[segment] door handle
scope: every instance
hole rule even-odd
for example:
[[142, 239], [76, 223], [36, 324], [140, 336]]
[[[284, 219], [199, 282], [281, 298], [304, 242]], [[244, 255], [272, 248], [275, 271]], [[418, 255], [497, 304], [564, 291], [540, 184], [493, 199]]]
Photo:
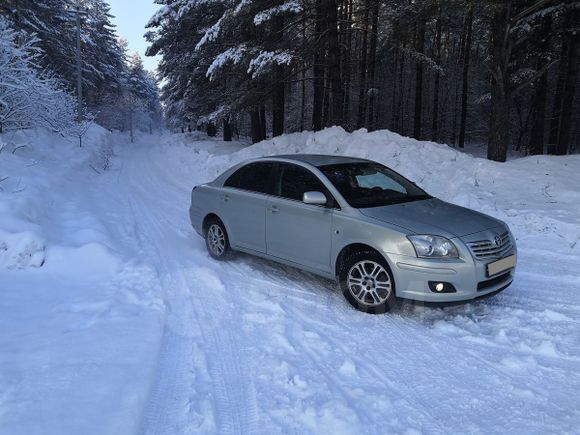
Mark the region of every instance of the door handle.
[[270, 212], [273, 213], [277, 213], [279, 210], [277, 206], [271, 206], [270, 208]]
[[223, 196], [223, 200], [224, 202], [228, 202], [230, 198], [229, 195], [228, 196], [227, 194]]

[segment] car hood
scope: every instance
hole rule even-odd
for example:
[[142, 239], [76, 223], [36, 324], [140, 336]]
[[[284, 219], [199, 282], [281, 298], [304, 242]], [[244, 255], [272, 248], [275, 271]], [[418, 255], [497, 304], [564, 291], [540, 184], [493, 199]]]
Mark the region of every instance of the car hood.
[[430, 199], [376, 207], [359, 209], [364, 215], [375, 219], [407, 229], [414, 233], [440, 235], [448, 237], [460, 237], [503, 225], [501, 221], [481, 213], [442, 201], [435, 198]]

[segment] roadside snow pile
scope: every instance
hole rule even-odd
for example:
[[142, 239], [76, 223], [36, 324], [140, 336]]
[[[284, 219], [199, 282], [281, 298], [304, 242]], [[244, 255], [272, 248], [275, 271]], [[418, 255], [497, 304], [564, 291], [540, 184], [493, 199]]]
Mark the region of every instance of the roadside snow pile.
[[[69, 141], [40, 129], [6, 134], [0, 136], [0, 217], [0, 269], [13, 269], [38, 268], [44, 266], [50, 258], [52, 251], [60, 254], [54, 258], [66, 262], [62, 256], [64, 251], [69, 251], [71, 260], [79, 253], [72, 252], [71, 248], [81, 248], [87, 243], [104, 242], [93, 237], [83, 237], [82, 233], [91, 233], [95, 223], [87, 222], [86, 229], [77, 228], [77, 238], [70, 241], [71, 231], [59, 231], [66, 226], [79, 226], [79, 215], [70, 212], [66, 219], [62, 216], [68, 211], [61, 206], [67, 203], [67, 196], [72, 188], [78, 188], [79, 182], [75, 177], [85, 178], [91, 168], [96, 171], [105, 168], [112, 153], [112, 148], [108, 143], [107, 137], [110, 133], [95, 125], [87, 134], [86, 147], [79, 149], [73, 141]], [[88, 249], [82, 249], [83, 254]]]
[[82, 149], [75, 141], [40, 130], [1, 134], [0, 181], [0, 350], [0, 434], [136, 433], [139, 422], [139, 411], [149, 388], [149, 380], [157, 359], [164, 307], [156, 291], [159, 284], [154, 268], [135, 259], [138, 250], [122, 249], [137, 239], [134, 223], [126, 226], [117, 208], [125, 197], [118, 202], [106, 202], [118, 189], [115, 184], [117, 175], [109, 166], [114, 142], [124, 145], [129, 141], [123, 136], [93, 125], [84, 138]]
[[22, 232], [13, 234], [0, 230], [0, 268], [4, 267], [8, 269], [21, 269], [29, 267], [40, 267], [44, 264], [45, 258], [45, 246], [40, 237], [36, 234], [32, 232]]
[[366, 158], [380, 162], [393, 169], [415, 182], [431, 194], [449, 202], [475, 209], [508, 222], [517, 238], [539, 236], [538, 244], [548, 235], [558, 238], [570, 249], [580, 249], [580, 188], [580, 156], [533, 156], [502, 163], [494, 162], [468, 155], [443, 144], [419, 141], [385, 130], [370, 133], [363, 129], [350, 133], [339, 127], [332, 127], [316, 133], [308, 132], [287, 135], [264, 141], [229, 155], [209, 156], [205, 174], [199, 174], [198, 181], [205, 182], [213, 179], [220, 173], [232, 165], [244, 160], [261, 156], [298, 153], [335, 154]]

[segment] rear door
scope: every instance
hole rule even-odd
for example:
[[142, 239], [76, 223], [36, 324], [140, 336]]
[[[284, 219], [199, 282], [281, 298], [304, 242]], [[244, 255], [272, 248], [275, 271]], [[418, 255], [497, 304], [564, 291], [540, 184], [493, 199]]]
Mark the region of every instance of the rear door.
[[265, 223], [266, 197], [272, 190], [272, 170], [275, 163], [269, 162], [256, 162], [245, 165], [232, 174], [225, 182], [220, 194], [221, 208], [221, 216], [227, 228], [231, 247], [240, 247], [263, 253], [266, 253]]
[[279, 163], [274, 172], [274, 196], [268, 197], [266, 207], [266, 232], [267, 254], [272, 256], [326, 272], [330, 270], [331, 227], [332, 223], [332, 209], [324, 206], [305, 204], [301, 201], [305, 191], [321, 191], [327, 196], [328, 204], [332, 205], [334, 201], [320, 180], [310, 171], [302, 166], [286, 163]]

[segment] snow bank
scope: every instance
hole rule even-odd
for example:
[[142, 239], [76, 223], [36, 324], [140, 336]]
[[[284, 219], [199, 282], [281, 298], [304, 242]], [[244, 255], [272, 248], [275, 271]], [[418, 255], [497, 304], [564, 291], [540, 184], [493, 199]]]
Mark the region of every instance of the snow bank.
[[[114, 183], [116, 179], [110, 167], [114, 143], [122, 144], [129, 141], [123, 136], [94, 125], [87, 133], [80, 149], [77, 142], [39, 129], [0, 135], [0, 263], [0, 348], [8, 351], [0, 353], [0, 434], [135, 433], [139, 424], [139, 410], [146, 398], [160, 340], [164, 307], [155, 290], [158, 285], [156, 273], [151, 267], [134, 261], [134, 252], [123, 251], [123, 237], [135, 240], [134, 233], [126, 237], [114, 206], [97, 205], [97, 197], [105, 200], [117, 190]], [[105, 192], [105, 180], [109, 180], [114, 184]]]
[[[86, 146], [80, 149], [74, 140], [69, 140], [41, 129], [20, 131], [0, 136], [0, 218], [0, 269], [19, 269], [42, 267], [52, 259], [62, 263], [69, 263], [76, 257], [86, 257], [87, 244], [94, 243], [109, 244], [106, 236], [95, 237], [95, 229], [99, 224], [89, 215], [83, 222], [83, 215], [70, 200], [71, 191], [79, 188], [89, 181], [86, 174], [99, 172], [107, 169], [112, 153], [108, 131], [95, 125], [87, 133], [85, 140]], [[94, 259], [103, 260], [103, 251]], [[62, 256], [69, 251], [68, 258]]]
[[[194, 174], [195, 181], [200, 183], [214, 179], [217, 175], [235, 163], [255, 157], [282, 154], [305, 153], [346, 155], [370, 159], [383, 163], [415, 182], [431, 194], [449, 202], [468, 207], [504, 220], [509, 224], [517, 238], [537, 236], [537, 244], [543, 244], [546, 237], [556, 238], [569, 249], [576, 249], [580, 238], [580, 189], [574, 186], [580, 186], [580, 156], [533, 156], [500, 163], [470, 156], [446, 145], [431, 142], [419, 141], [385, 130], [370, 133], [363, 129], [350, 133], [339, 127], [331, 127], [316, 133], [308, 132], [286, 135], [261, 142], [230, 154], [211, 154], [206, 152], [207, 163], [203, 172]], [[192, 154], [185, 145], [182, 159], [196, 166], [200, 156]]]
[[8, 269], [23, 269], [29, 267], [41, 267], [45, 261], [45, 246], [41, 237], [33, 232], [10, 233], [0, 230], [0, 268], [4, 267]]

